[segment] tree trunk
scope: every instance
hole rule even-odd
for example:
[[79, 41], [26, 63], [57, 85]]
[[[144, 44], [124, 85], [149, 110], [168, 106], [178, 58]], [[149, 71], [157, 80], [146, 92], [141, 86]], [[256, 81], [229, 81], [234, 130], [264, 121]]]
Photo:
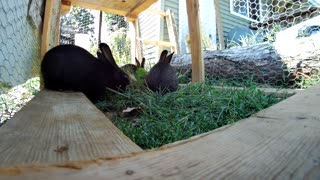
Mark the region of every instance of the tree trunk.
[[[218, 51], [208, 51], [204, 53], [204, 62], [206, 75], [220, 79], [234, 80], [241, 81], [252, 80], [259, 83], [274, 85], [282, 85], [284, 84], [297, 87], [303, 80], [313, 78], [319, 78], [320, 56], [320, 36], [312, 36], [314, 37], [303, 38], [285, 42], [265, 43], [257, 45]], [[191, 58], [190, 54], [183, 54], [174, 56], [171, 64], [181, 73], [186, 73], [191, 72]]]

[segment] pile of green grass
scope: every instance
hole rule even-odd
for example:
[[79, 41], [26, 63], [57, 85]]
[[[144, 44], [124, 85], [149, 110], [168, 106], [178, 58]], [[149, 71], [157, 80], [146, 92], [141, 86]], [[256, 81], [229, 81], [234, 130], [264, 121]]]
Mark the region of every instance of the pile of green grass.
[[[242, 91], [229, 89], [228, 90], [214, 89], [211, 85], [201, 84], [192, 84], [185, 87], [181, 87], [178, 91], [164, 95], [156, 94], [145, 88], [131, 89], [124, 93], [118, 93], [112, 96], [110, 100], [98, 103], [97, 106], [103, 111], [118, 112], [113, 114], [112, 120], [117, 127], [143, 149], [148, 149], [157, 147], [180, 140], [186, 139], [193, 136], [230, 124], [247, 117], [282, 100], [272, 95], [265, 95], [259, 90], [253, 86]], [[130, 116], [123, 116], [122, 111], [129, 107], [139, 107], [144, 110], [139, 111], [138, 115], [134, 117]]]

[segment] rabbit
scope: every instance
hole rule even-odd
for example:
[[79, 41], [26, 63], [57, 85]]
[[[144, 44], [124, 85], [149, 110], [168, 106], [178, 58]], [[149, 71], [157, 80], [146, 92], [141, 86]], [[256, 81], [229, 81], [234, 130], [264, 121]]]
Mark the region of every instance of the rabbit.
[[136, 82], [137, 80], [137, 71], [139, 68], [144, 69], [145, 59], [146, 58], [142, 58], [141, 64], [137, 58], [135, 58], [136, 63], [135, 65], [133, 64], [127, 64], [121, 67], [122, 70], [129, 76], [130, 80], [133, 80], [131, 81]]
[[44, 57], [41, 66], [41, 71], [43, 76], [45, 88], [53, 90], [65, 90], [78, 91], [82, 92], [93, 102], [104, 100], [105, 97], [106, 87], [115, 90], [125, 90], [130, 82], [128, 76], [116, 65], [111, 51], [108, 45], [100, 42], [99, 47], [102, 53], [100, 58], [95, 57], [83, 48], [73, 45], [58, 45], [47, 52]]
[[138, 68], [143, 68], [144, 70], [145, 58], [142, 58], [142, 60], [141, 65], [138, 59], [136, 57], [135, 59], [136, 63], [135, 65], [133, 64], [127, 64], [121, 67], [121, 69], [126, 70], [124, 71], [134, 72], [134, 73], [136, 72]]
[[149, 89], [150, 89], [155, 92], [159, 92], [163, 94], [170, 92], [176, 91], [178, 87], [178, 78], [177, 78], [175, 69], [170, 65], [170, 63], [174, 53], [172, 53], [167, 56], [168, 52], [167, 50], [163, 50], [161, 54], [158, 63], [153, 66], [150, 70], [148, 74], [145, 79], [145, 82]]

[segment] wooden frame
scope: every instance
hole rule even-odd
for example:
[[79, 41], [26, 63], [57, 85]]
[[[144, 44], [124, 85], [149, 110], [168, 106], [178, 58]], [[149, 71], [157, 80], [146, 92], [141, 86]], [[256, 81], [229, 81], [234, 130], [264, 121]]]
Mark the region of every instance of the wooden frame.
[[191, 47], [192, 65], [192, 82], [202, 82], [205, 80], [204, 69], [203, 52], [202, 48], [201, 35], [200, 27], [199, 6], [199, 0], [186, 0], [188, 18]]
[[[16, 150], [22, 153], [32, 153], [33, 156], [23, 156], [30, 164], [19, 163], [11, 166], [0, 166], [0, 179], [49, 179], [150, 179], [211, 179], [215, 178], [224, 179], [296, 179], [318, 179], [320, 175], [320, 118], [319, 106], [320, 100], [320, 84], [316, 85], [246, 119], [210, 132], [193, 137], [187, 140], [174, 143], [152, 150], [140, 152], [138, 147], [126, 154], [104, 157], [98, 157], [94, 159], [78, 161], [67, 161], [71, 158], [62, 153], [69, 150], [65, 147], [51, 147], [51, 143], [39, 146], [49, 149], [55, 148], [56, 160], [66, 160], [51, 164], [40, 163], [31, 158], [40, 157], [45, 157], [31, 151], [36, 147], [25, 146]], [[23, 121], [26, 126], [38, 127], [42, 125], [53, 128], [57, 128], [53, 122], [47, 124], [42, 118], [53, 118], [55, 114], [61, 112], [56, 108], [68, 108], [64, 115], [55, 118], [60, 118], [59, 124], [66, 118], [74, 120], [80, 119], [94, 128], [101, 128], [101, 124], [107, 123], [101, 117], [101, 112], [94, 113], [93, 105], [79, 93], [71, 95], [59, 92], [49, 95], [42, 91], [42, 96], [38, 96], [29, 104], [22, 109], [15, 118]], [[199, 25], [198, 0], [187, 0], [190, 29], [192, 56], [194, 65], [193, 68], [196, 82], [203, 80], [203, 64]], [[35, 138], [29, 138], [28, 133], [21, 132], [25, 128], [21, 123], [19, 132], [16, 128], [20, 122], [10, 121], [12, 126], [2, 131], [4, 138], [11, 139], [15, 136], [17, 141], [5, 141], [0, 143], [1, 145], [5, 144], [10, 146], [1, 151], [2, 159], [6, 159], [4, 152], [14, 156], [18, 155], [9, 148], [16, 148], [27, 139], [33, 141], [39, 141]], [[88, 150], [98, 151], [91, 146], [83, 152], [81, 144], [75, 136], [71, 143], [79, 145], [78, 153], [92, 153]], [[87, 127], [83, 126], [86, 135], [91, 143], [94, 137], [101, 136], [99, 132], [88, 131]], [[41, 103], [38, 102], [42, 99], [51, 115], [43, 114]], [[94, 123], [87, 123], [86, 118], [87, 113], [93, 113]], [[40, 116], [42, 123], [31, 124], [27, 121]], [[112, 131], [105, 131], [105, 136], [114, 135], [118, 138], [118, 132]], [[44, 36], [49, 39], [50, 30], [47, 25]], [[52, 4], [53, 0], [47, 0], [48, 9]], [[70, 131], [77, 131], [82, 135], [82, 131], [74, 130], [71, 123]], [[104, 141], [98, 141], [95, 145], [99, 146]], [[44, 132], [50, 137], [52, 131]], [[48, 44], [48, 40], [44, 42], [45, 48]], [[53, 100], [60, 105], [51, 104]], [[38, 107], [36, 112], [31, 106]], [[39, 137], [38, 133], [28, 132], [35, 135]], [[59, 132], [65, 129], [54, 129]], [[118, 142], [124, 143], [121, 137]], [[46, 18], [51, 18], [47, 13]], [[40, 147], [37, 151], [43, 151]], [[82, 108], [78, 110], [80, 104]]]

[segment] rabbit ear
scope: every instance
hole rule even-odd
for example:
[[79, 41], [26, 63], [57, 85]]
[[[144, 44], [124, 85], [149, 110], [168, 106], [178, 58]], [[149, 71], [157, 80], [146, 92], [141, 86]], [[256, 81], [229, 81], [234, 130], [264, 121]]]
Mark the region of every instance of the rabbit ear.
[[145, 62], [145, 58], [143, 56], [140, 68], [144, 68]]
[[173, 56], [174, 52], [173, 52], [167, 56], [165, 60], [166, 63], [170, 64], [171, 61]]
[[99, 47], [105, 59], [107, 60], [113, 64], [117, 66], [117, 65], [113, 57], [110, 47], [105, 43], [101, 43], [100, 42]]
[[167, 54], [168, 54], [168, 51], [167, 50], [163, 50], [160, 56], [159, 62], [165, 62]]
[[139, 61], [136, 57], [135, 59], [136, 65], [138, 68], [141, 66]]
[[97, 54], [97, 56], [99, 60], [104, 60], [105, 59], [102, 53], [102, 51], [101, 53], [98, 49]]

